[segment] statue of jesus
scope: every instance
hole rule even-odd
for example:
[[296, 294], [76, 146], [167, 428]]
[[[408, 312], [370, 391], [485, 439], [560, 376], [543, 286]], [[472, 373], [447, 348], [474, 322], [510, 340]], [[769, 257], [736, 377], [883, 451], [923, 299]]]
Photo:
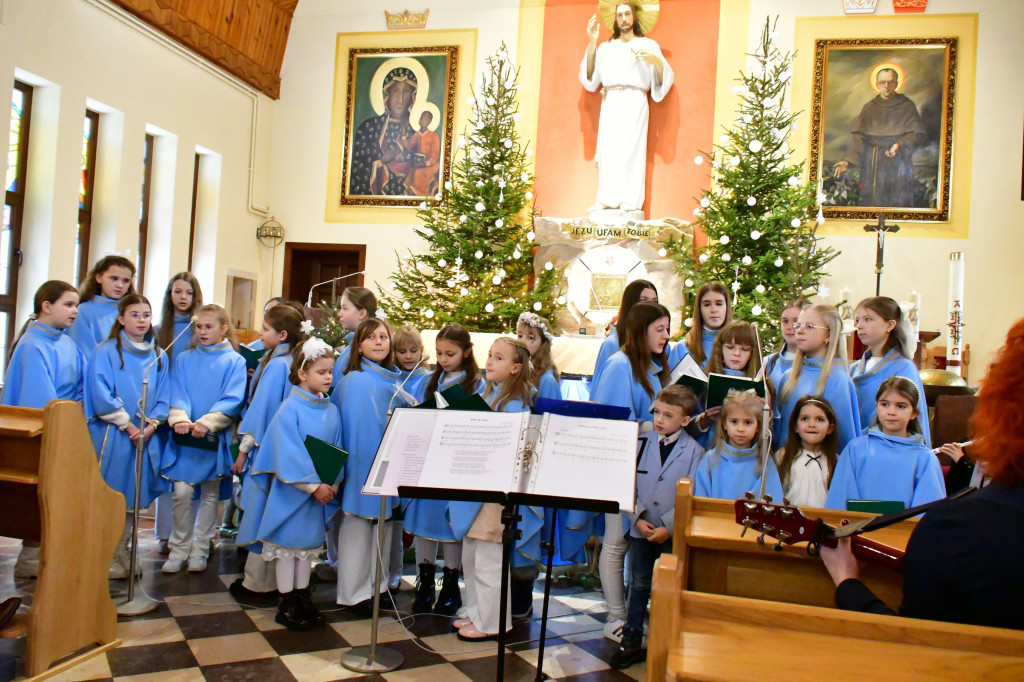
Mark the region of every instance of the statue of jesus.
[[644, 35], [639, 16], [646, 11], [638, 3], [622, 2], [616, 4], [611, 39], [598, 46], [599, 25], [596, 13], [587, 25], [589, 44], [581, 64], [579, 78], [584, 88], [591, 92], [601, 89], [602, 99], [595, 159], [598, 167], [599, 177], [597, 200], [590, 212], [612, 209], [628, 212], [642, 211], [645, 195], [646, 156], [648, 131], [648, 91], [655, 102], [662, 101], [674, 82], [673, 71], [664, 58], [657, 43]]

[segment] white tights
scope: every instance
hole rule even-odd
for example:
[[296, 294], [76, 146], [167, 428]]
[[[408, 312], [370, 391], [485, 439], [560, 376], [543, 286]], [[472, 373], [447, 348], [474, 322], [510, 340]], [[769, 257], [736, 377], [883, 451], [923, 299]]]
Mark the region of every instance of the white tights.
[[309, 586], [311, 571], [311, 564], [309, 560], [297, 558], [278, 558], [275, 562], [276, 578], [278, 591], [282, 594], [290, 592], [294, 589], [304, 589]]
[[440, 542], [416, 536], [414, 543], [415, 553], [417, 565], [424, 562], [435, 564], [439, 543], [442, 547], [444, 567], [457, 569], [461, 567], [462, 561], [462, 542]]
[[623, 534], [621, 514], [614, 514], [605, 514], [605, 528], [599, 560], [599, 573], [608, 612], [608, 618], [612, 620], [626, 620], [626, 609], [624, 589], [624, 576], [625, 556], [629, 545]]

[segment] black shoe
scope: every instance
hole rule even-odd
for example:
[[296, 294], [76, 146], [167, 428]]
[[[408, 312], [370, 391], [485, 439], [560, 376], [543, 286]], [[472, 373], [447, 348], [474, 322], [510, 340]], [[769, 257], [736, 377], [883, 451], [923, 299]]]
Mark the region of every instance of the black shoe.
[[304, 631], [310, 629], [313, 625], [303, 612], [301, 597], [295, 590], [281, 595], [275, 621], [289, 629], [297, 631]]
[[419, 573], [416, 590], [416, 596], [411, 609], [412, 613], [417, 614], [430, 613], [435, 603], [435, 596], [436, 564], [424, 562], [418, 565]]
[[253, 603], [257, 605], [261, 605], [265, 603], [273, 603], [280, 595], [276, 590], [269, 592], [256, 592], [245, 587], [243, 583], [244, 578], [238, 578], [230, 584], [228, 590], [232, 597], [238, 601], [244, 602], [248, 604]]
[[610, 666], [617, 669], [625, 669], [645, 659], [646, 657], [646, 650], [642, 648], [642, 633], [625, 626], [622, 641], [618, 649], [612, 656], [609, 661]]
[[511, 591], [510, 610], [512, 618], [519, 620], [531, 618], [533, 611], [533, 580], [519, 579], [513, 577], [511, 580], [510, 593]]
[[311, 587], [295, 590], [298, 595], [300, 600], [300, 610], [307, 620], [314, 626], [321, 626], [327, 623], [326, 619], [316, 607], [312, 604], [312, 595], [313, 591]]
[[442, 585], [435, 605], [433, 609], [434, 614], [451, 617], [455, 615], [462, 606], [462, 601], [458, 583], [460, 569], [444, 567], [443, 572]]

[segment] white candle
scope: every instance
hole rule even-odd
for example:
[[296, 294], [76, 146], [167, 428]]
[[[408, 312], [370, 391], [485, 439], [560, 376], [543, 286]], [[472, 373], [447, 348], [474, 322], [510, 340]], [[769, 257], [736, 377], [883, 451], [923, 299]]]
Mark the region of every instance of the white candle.
[[961, 360], [963, 348], [963, 336], [962, 332], [963, 318], [964, 272], [965, 261], [963, 252], [952, 252], [950, 256], [949, 307], [949, 316], [947, 322], [947, 370], [961, 375]]

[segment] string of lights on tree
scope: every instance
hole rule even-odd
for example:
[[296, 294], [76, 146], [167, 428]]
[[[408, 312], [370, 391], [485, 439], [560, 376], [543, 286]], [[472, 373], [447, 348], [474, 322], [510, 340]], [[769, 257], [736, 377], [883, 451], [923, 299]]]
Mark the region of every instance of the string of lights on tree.
[[552, 319], [554, 307], [565, 303], [557, 288], [562, 272], [550, 262], [534, 265], [534, 251], [532, 174], [526, 168], [533, 151], [520, 141], [516, 126], [520, 119], [516, 98], [518, 74], [503, 43], [494, 55], [488, 56], [480, 87], [467, 98], [472, 111], [467, 128], [457, 141], [452, 178], [434, 200], [421, 203], [417, 214], [424, 224], [415, 230], [427, 243], [427, 252], [398, 257], [397, 271], [392, 277], [392, 287], [380, 286], [380, 305], [394, 324], [412, 324], [418, 328], [438, 328], [456, 321], [472, 331], [513, 332], [520, 312], [531, 311]]
[[[665, 243], [684, 285], [689, 305], [695, 305], [695, 294], [705, 282], [723, 282], [733, 293], [734, 317], [759, 324], [763, 343], [772, 347], [782, 340], [777, 321], [786, 302], [800, 295], [828, 294], [820, 281], [828, 264], [839, 252], [820, 245], [816, 230], [824, 222], [820, 207], [821, 196], [803, 181], [804, 162], [792, 163], [789, 139], [798, 126], [798, 114], [789, 112], [784, 104], [792, 75], [793, 53], [782, 53], [773, 45], [774, 27], [766, 20], [757, 51], [751, 54], [732, 91], [741, 98], [737, 120], [726, 128], [711, 153], [703, 152], [693, 160], [698, 165], [710, 165], [712, 181], [710, 188], [702, 193], [694, 213], [696, 226], [706, 235], [707, 243], [693, 251], [676, 239]], [[692, 315], [685, 315], [687, 325], [692, 324]]]

